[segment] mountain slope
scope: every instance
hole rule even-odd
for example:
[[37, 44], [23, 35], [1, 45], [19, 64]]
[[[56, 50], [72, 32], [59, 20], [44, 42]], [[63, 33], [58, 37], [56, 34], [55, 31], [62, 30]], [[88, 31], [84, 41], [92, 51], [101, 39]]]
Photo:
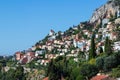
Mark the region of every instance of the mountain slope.
[[113, 1], [110, 1], [108, 2], [104, 5], [97, 9], [95, 11], [93, 14], [93, 15], [90, 20], [90, 23], [95, 23], [93, 22], [100, 20], [98, 19], [102, 19], [106, 16], [110, 17], [108, 16], [113, 15], [114, 16], [119, 8], [119, 5], [115, 5], [117, 4]]

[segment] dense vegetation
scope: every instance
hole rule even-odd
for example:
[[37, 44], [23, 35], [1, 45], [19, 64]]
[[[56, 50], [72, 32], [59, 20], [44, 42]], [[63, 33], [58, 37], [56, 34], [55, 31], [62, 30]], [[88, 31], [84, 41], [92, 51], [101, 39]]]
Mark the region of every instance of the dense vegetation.
[[[96, 75], [98, 72], [105, 73], [111, 72], [111, 76], [114, 77], [119, 77], [120, 75], [119, 76], [120, 72], [120, 61], [119, 56], [120, 58], [120, 52], [117, 52], [113, 54], [112, 52], [110, 55], [107, 55], [107, 53], [104, 53], [102, 56], [100, 55], [93, 59], [87, 60], [89, 61], [79, 62], [74, 62], [72, 58], [68, 59], [67, 60], [65, 56], [60, 56], [53, 60], [52, 59], [48, 66], [47, 76], [48, 76], [50, 80], [61, 80], [63, 78], [66, 80], [88, 80], [92, 77]], [[117, 67], [119, 68], [116, 68]]]

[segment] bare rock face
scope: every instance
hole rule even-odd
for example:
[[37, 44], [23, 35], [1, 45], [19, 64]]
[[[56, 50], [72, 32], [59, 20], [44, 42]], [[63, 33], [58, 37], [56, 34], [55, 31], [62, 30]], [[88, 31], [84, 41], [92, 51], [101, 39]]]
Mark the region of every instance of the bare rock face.
[[118, 7], [114, 2], [114, 1], [110, 2], [109, 2], [106, 4], [97, 9], [96, 10], [93, 14], [89, 22], [92, 23], [96, 22], [97, 21], [107, 17], [108, 18], [110, 18], [111, 15], [114, 16], [118, 10], [119, 9], [119, 5]]

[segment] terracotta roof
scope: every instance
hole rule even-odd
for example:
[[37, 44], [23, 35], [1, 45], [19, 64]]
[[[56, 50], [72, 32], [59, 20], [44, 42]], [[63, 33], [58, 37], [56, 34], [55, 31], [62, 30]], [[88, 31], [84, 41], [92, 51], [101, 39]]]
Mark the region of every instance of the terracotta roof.
[[35, 52], [30, 52], [30, 56], [33, 57], [35, 56]]
[[27, 57], [23, 58], [22, 63], [22, 64], [26, 64], [28, 60], [28, 58]]
[[89, 80], [103, 80], [109, 77], [106, 75], [98, 75]]
[[23, 54], [21, 52], [17, 52], [14, 54]]
[[49, 80], [48, 77], [46, 77], [42, 80]]

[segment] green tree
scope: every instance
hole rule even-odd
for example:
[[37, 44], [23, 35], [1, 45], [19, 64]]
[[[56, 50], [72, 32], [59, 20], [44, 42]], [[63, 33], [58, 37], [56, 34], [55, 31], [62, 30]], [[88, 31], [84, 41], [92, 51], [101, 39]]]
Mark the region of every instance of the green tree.
[[106, 37], [105, 44], [105, 52], [108, 56], [109, 55], [112, 53], [111, 45], [111, 42], [108, 37]]
[[77, 80], [85, 80], [85, 77], [81, 75], [78, 75], [76, 79]]
[[15, 78], [19, 80], [23, 80], [24, 78], [24, 68], [22, 66], [18, 66], [15, 72]]
[[111, 76], [116, 78], [120, 77], [120, 64], [118, 67], [113, 69], [112, 72]]
[[0, 62], [0, 73], [2, 69], [2, 64]]
[[0, 62], [0, 80], [2, 77], [2, 64]]
[[80, 74], [80, 68], [79, 67], [75, 67], [74, 70], [73, 68], [71, 74], [70, 79], [75, 80], [76, 80], [76, 79]]
[[80, 73], [81, 75], [85, 77], [86, 77], [87, 80], [88, 80], [92, 77], [94, 76], [99, 72], [96, 66], [94, 65], [88, 64], [84, 64], [81, 66]]
[[16, 80], [15, 73], [16, 71], [14, 69], [10, 69], [6, 74], [5, 79], [6, 77], [6, 80], [9, 80], [7, 79], [11, 80]]
[[95, 46], [95, 42], [94, 38], [95, 40], [95, 35], [93, 33], [91, 40], [91, 44], [89, 54], [89, 59], [95, 58], [96, 56], [96, 51]]
[[117, 65], [117, 60], [115, 56], [113, 55], [109, 56], [104, 59], [104, 71], [109, 71], [113, 68], [117, 67], [118, 63]]
[[49, 80], [62, 80], [60, 79], [65, 78], [69, 77], [69, 71], [71, 70], [69, 70], [67, 62], [66, 57], [60, 56], [58, 57], [54, 60], [52, 59], [50, 63], [48, 65], [47, 75], [49, 76]]
[[59, 59], [54, 60], [52, 59], [50, 63], [48, 65], [48, 71], [47, 75], [49, 76], [49, 80], [61, 80], [61, 73], [60, 70], [61, 72], [60, 68], [60, 64], [59, 63], [55, 63], [59, 61], [60, 58], [61, 60], [61, 57], [57, 58]]
[[115, 53], [114, 54], [114, 55], [117, 61], [117, 65], [119, 65], [120, 63], [120, 51], [119, 51]]
[[96, 60], [96, 64], [97, 68], [101, 71], [103, 70], [104, 62], [104, 57], [98, 57]]

